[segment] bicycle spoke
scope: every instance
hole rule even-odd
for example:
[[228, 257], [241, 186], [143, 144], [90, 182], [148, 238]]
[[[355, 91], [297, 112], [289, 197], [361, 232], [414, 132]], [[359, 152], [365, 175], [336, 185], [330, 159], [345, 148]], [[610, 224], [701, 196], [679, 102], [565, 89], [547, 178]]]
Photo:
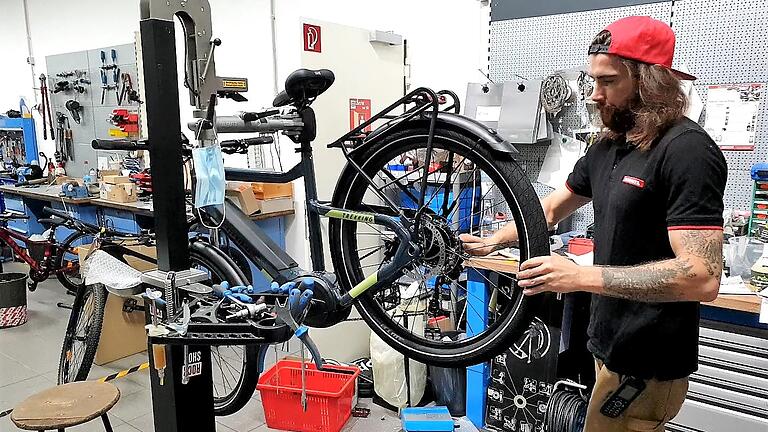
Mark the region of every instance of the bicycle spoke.
[[385, 246], [383, 244], [376, 249], [371, 251], [362, 257], [359, 258], [360, 260], [361, 261], [366, 258], [372, 255], [380, 250]]

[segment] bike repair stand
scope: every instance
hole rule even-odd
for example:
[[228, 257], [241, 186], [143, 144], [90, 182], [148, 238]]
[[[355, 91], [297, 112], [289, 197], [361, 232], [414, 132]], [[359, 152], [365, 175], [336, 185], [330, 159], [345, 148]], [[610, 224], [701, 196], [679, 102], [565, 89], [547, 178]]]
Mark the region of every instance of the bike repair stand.
[[[150, 332], [148, 353], [149, 359], [155, 431], [215, 431], [215, 419], [213, 411], [213, 389], [210, 345], [155, 344], [153, 336], [161, 336]], [[185, 290], [196, 291], [198, 287], [207, 288], [196, 282], [208, 279], [209, 274], [195, 269], [191, 269], [178, 272], [166, 272], [155, 270], [142, 274], [142, 282], [151, 289], [160, 291], [165, 302], [165, 317], [172, 316], [180, 311], [173, 305], [178, 305], [179, 294]], [[153, 321], [152, 310], [158, 308], [145, 307], [149, 323]], [[155, 359], [156, 349], [164, 350], [164, 359]], [[144, 304], [148, 304], [154, 300], [149, 300]], [[159, 366], [163, 366], [161, 372]]]
[[[147, 277], [148, 285], [161, 288], [169, 304], [178, 300], [179, 288], [195, 279], [190, 270], [182, 150], [174, 18], [178, 16], [184, 29], [187, 57], [184, 62], [190, 88], [190, 99], [197, 109], [196, 117], [206, 108], [207, 96], [216, 94], [222, 80], [216, 76], [212, 56], [210, 7], [207, 0], [168, 1], [164, 0], [140, 0], [140, 46], [136, 49], [142, 66], [144, 107], [146, 114], [146, 135], [149, 140], [150, 161], [153, 178], [153, 204], [158, 265], [156, 277]], [[210, 346], [187, 346], [176, 344], [168, 344], [165, 349], [166, 365], [162, 386], [159, 373], [154, 370], [150, 372], [155, 432], [215, 432]], [[156, 360], [152, 348], [153, 337], [149, 337], [150, 363]], [[196, 373], [186, 375], [188, 383], [181, 374], [186, 362], [186, 371]]]

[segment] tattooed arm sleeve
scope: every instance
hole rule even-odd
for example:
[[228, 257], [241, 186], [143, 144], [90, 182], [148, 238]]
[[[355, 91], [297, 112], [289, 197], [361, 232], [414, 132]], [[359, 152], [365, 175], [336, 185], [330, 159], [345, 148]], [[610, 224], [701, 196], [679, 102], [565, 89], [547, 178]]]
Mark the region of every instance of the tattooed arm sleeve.
[[630, 267], [602, 267], [602, 286], [598, 293], [604, 295], [647, 302], [692, 301], [710, 301], [717, 297], [722, 269], [722, 250], [723, 236], [721, 230], [673, 230], [669, 231], [670, 243], [676, 256], [672, 259]]

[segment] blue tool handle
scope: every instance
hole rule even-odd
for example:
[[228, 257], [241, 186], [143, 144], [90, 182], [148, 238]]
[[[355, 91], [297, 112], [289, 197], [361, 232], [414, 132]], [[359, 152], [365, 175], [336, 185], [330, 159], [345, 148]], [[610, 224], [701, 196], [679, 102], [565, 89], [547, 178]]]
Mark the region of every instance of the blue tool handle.
[[100, 53], [101, 60], [103, 64], [106, 62], [106, 55], [105, 51], [101, 50]]
[[254, 291], [253, 286], [250, 285], [246, 286], [240, 285], [231, 288], [231, 291], [237, 293], [243, 293], [250, 294], [254, 293]]
[[299, 305], [301, 297], [301, 291], [297, 288], [292, 288], [289, 294], [288, 303], [291, 313], [294, 317], [294, 318], [300, 315], [301, 309], [300, 311]]
[[249, 296], [247, 294], [239, 293], [233, 293], [227, 296], [233, 298], [234, 298], [244, 303], [252, 303], [253, 299]]
[[287, 282], [280, 287], [279, 292], [281, 294], [289, 294], [290, 290], [294, 289], [297, 283], [293, 282]]
[[107, 84], [107, 78], [106, 74], [104, 70], [102, 70], [100, 71], [101, 75], [101, 80], [103, 85], [106, 86]]
[[324, 362], [317, 347], [309, 336], [308, 329], [306, 326], [300, 326], [295, 332], [295, 334], [300, 341], [307, 347], [316, 366], [317, 370], [323, 370]]
[[311, 300], [313, 296], [313, 291], [308, 289], [302, 292], [301, 297], [299, 301], [299, 310], [304, 310], [304, 308], [308, 305]]
[[117, 54], [115, 49], [111, 49], [111, 57], [113, 64], [116, 64]]
[[302, 279], [302, 285], [304, 289], [313, 290], [314, 288], [315, 283], [314, 279], [307, 277]]

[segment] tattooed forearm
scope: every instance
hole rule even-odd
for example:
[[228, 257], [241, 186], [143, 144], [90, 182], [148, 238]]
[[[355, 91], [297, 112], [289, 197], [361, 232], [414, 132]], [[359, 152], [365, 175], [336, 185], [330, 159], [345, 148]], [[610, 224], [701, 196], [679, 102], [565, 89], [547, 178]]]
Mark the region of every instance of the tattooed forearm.
[[645, 302], [655, 302], [678, 301], [683, 300], [682, 293], [676, 285], [681, 278], [689, 279], [696, 277], [693, 266], [687, 258], [677, 258], [669, 260], [632, 267], [602, 267], [603, 291], [604, 295]]
[[710, 276], [719, 275], [722, 271], [722, 232], [711, 230], [703, 230], [695, 231], [691, 230], [682, 232], [682, 243], [687, 253], [702, 259], [705, 268]]

